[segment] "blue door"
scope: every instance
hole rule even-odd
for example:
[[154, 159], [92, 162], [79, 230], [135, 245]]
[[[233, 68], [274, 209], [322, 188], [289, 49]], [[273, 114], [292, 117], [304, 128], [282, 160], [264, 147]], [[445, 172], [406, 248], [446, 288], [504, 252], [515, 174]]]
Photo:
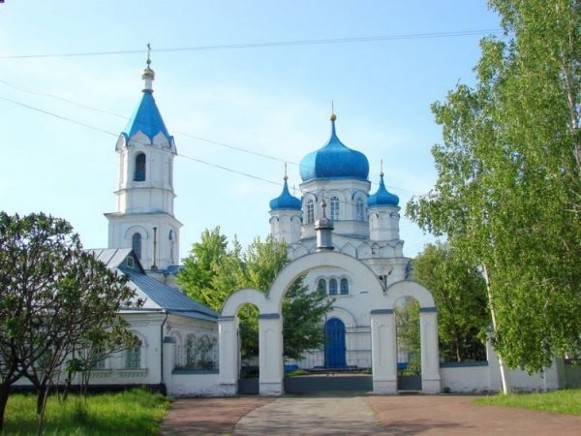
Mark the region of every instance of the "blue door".
[[345, 328], [344, 324], [340, 319], [332, 318], [325, 323], [325, 367], [330, 368], [339, 368], [346, 367], [346, 361]]

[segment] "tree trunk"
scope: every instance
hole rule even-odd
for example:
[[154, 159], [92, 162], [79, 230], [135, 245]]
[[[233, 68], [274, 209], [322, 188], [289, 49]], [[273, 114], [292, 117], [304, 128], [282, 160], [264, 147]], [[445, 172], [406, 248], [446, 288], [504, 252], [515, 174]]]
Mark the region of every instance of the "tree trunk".
[[41, 436], [43, 433], [44, 427], [45, 409], [47, 401], [49, 388], [49, 384], [44, 382], [39, 388], [37, 398], [37, 419], [38, 423], [37, 428], [37, 435]]
[[0, 433], [2, 432], [4, 420], [5, 411], [10, 391], [10, 386], [8, 385], [3, 384], [1, 385], [0, 386]]
[[[483, 276], [485, 280], [489, 305], [491, 316], [493, 328], [495, 332], [497, 329], [497, 325], [496, 314], [494, 305], [492, 289], [489, 280], [488, 272], [486, 267], [483, 263]], [[510, 393], [510, 384], [508, 378], [508, 371], [506, 366], [500, 354], [501, 353], [497, 353], [499, 365], [500, 375], [503, 393], [506, 394]]]

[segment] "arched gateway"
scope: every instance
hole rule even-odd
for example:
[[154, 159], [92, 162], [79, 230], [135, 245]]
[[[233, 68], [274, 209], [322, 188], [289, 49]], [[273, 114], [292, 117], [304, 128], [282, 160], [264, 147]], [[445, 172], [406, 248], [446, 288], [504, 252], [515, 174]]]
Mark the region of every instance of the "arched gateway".
[[237, 392], [239, 365], [238, 320], [236, 314], [241, 306], [248, 303], [254, 304], [259, 310], [259, 366], [260, 370], [259, 389], [260, 395], [279, 395], [283, 393], [283, 379], [284, 375], [282, 321], [281, 309], [284, 296], [295, 280], [313, 269], [321, 267], [333, 267], [343, 269], [362, 278], [362, 282], [375, 308], [370, 313], [372, 354], [373, 392], [384, 394], [397, 394], [397, 364], [396, 325], [394, 311], [396, 301], [401, 297], [414, 297], [420, 304], [420, 314], [422, 389], [423, 393], [439, 393], [440, 387], [436, 309], [431, 293], [419, 284], [409, 281], [398, 281], [384, 290], [381, 283], [371, 269], [358, 260], [348, 255], [331, 251], [322, 251], [301, 257], [287, 265], [278, 275], [267, 293], [248, 288], [237, 291], [225, 303], [219, 322], [220, 348], [220, 383], [233, 394]]

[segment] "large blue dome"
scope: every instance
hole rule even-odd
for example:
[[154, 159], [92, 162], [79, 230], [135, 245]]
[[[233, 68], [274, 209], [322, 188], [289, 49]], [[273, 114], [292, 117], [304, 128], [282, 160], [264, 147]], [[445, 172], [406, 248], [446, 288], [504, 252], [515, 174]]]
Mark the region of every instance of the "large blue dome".
[[288, 189], [287, 179], [285, 175], [283, 190], [280, 196], [270, 201], [270, 209], [273, 210], [285, 210], [283, 209], [300, 210], [301, 208], [301, 200], [291, 195]]
[[381, 207], [398, 206], [399, 202], [399, 197], [396, 195], [389, 192], [386, 188], [384, 182], [384, 176], [383, 171], [380, 175], [380, 180], [379, 187], [376, 193], [368, 197], [368, 207]]
[[359, 151], [353, 150], [345, 146], [339, 139], [336, 134], [335, 127], [335, 121], [336, 117], [333, 113], [331, 116], [332, 128], [331, 136], [327, 144], [320, 149], [306, 155], [302, 160], [300, 164], [300, 176], [304, 182], [315, 179], [323, 178], [327, 179], [331, 178], [350, 179], [367, 180], [369, 172], [369, 164], [365, 155]]

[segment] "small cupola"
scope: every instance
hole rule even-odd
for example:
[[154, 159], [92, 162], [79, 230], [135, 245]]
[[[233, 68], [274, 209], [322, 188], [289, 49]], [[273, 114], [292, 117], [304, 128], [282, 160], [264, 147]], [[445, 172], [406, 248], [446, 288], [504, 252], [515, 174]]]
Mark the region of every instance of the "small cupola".
[[282, 191], [280, 195], [270, 201], [270, 210], [301, 210], [301, 200], [291, 195], [289, 191], [287, 182], [288, 178], [286, 173], [284, 177], [284, 182]]
[[384, 182], [384, 174], [381, 170], [380, 176], [380, 180], [379, 187], [376, 193], [369, 196], [368, 201], [368, 207], [397, 207], [399, 203], [399, 197], [396, 195], [389, 192], [386, 188]]

